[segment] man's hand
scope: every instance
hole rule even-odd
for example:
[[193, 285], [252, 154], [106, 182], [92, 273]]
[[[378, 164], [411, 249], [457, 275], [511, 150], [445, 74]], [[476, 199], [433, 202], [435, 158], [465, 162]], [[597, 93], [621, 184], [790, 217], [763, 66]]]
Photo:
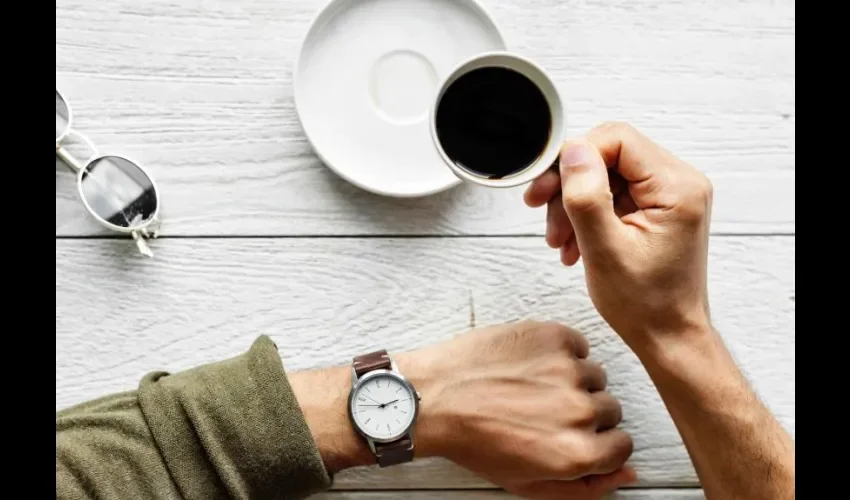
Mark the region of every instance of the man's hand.
[[[607, 379], [602, 366], [589, 359], [589, 345], [581, 334], [557, 323], [522, 322], [474, 330], [450, 340], [408, 353], [391, 353], [398, 365], [422, 395], [420, 414], [415, 429], [416, 457], [443, 456], [515, 494], [532, 499], [595, 499], [636, 479], [635, 472], [624, 464], [633, 452], [631, 436], [616, 427], [622, 419], [621, 404], [606, 391]], [[345, 399], [348, 393], [348, 369], [343, 367], [326, 370], [293, 373], [289, 378], [325, 460], [332, 472], [356, 465], [375, 463], [364, 443], [356, 436], [345, 414]]]
[[626, 124], [605, 124], [590, 131], [584, 138], [568, 142], [562, 150], [559, 169], [547, 172], [531, 185], [525, 195], [526, 204], [536, 207], [548, 204], [546, 240], [551, 247], [560, 249], [562, 263], [573, 266], [582, 257], [590, 296], [602, 316], [640, 358], [659, 391], [689, 451], [708, 498], [784, 499], [794, 497], [794, 449], [789, 435], [758, 400], [710, 322], [707, 286], [707, 251], [713, 187], [704, 175]]
[[560, 249], [562, 263], [572, 266], [583, 256], [590, 297], [602, 316], [633, 349], [640, 349], [668, 341], [670, 335], [681, 335], [708, 329], [709, 315], [706, 282], [707, 250], [713, 186], [703, 174], [654, 143], [632, 127], [621, 124], [606, 124], [590, 131], [584, 139], [568, 142], [561, 151], [560, 170], [550, 170], [531, 185], [525, 195], [526, 203], [534, 207], [548, 204], [546, 241], [551, 247]]

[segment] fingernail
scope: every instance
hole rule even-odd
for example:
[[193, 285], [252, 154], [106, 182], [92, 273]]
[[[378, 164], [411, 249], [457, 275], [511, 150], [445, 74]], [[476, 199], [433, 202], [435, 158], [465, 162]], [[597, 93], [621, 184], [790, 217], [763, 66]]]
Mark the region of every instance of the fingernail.
[[591, 159], [591, 150], [587, 144], [580, 142], [575, 143], [571, 143], [567, 145], [565, 150], [561, 156], [561, 165], [564, 166], [586, 165]]

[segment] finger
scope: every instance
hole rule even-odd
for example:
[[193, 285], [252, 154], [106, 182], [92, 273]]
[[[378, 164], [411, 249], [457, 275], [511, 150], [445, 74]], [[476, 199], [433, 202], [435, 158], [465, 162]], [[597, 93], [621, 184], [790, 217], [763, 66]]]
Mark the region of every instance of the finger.
[[541, 207], [554, 197], [560, 191], [561, 187], [560, 177], [558, 169], [554, 168], [547, 171], [531, 183], [524, 193], [524, 200], [527, 205], [534, 208]]
[[559, 197], [554, 197], [548, 202], [547, 213], [547, 219], [546, 242], [552, 248], [561, 248], [573, 235], [573, 228], [567, 216], [562, 203]]
[[629, 183], [629, 191], [637, 206], [642, 209], [659, 208], [668, 208], [676, 204], [676, 200], [681, 196], [682, 188], [677, 185], [685, 179], [699, 178], [698, 171], [688, 164], [677, 159], [673, 154], [650, 139], [630, 125], [621, 123], [607, 123], [594, 128], [585, 135], [587, 141], [595, 145], [609, 168], [614, 169]]
[[607, 165], [608, 167], [608, 175], [610, 188], [612, 193], [615, 197], [619, 194], [628, 191], [628, 182], [614, 169]]
[[589, 491], [590, 498], [597, 498], [623, 486], [635, 483], [637, 480], [637, 473], [631, 466], [623, 466], [615, 471], [607, 474], [586, 476], [582, 479], [585, 483]]
[[589, 344], [586, 338], [580, 333], [574, 330], [570, 329], [569, 332], [572, 341], [573, 349], [573, 353], [577, 359], [584, 359], [588, 357], [590, 348]]
[[592, 444], [590, 448], [591, 458], [596, 465], [592, 472], [598, 474], [604, 474], [613, 472], [625, 464], [633, 452], [633, 442], [631, 436], [624, 431], [618, 428], [613, 428], [605, 431], [596, 433], [592, 439]]
[[622, 217], [635, 212], [639, 209], [627, 191], [623, 193], [615, 196], [614, 205], [615, 212], [618, 217]]
[[632, 483], [637, 480], [637, 475], [633, 468], [626, 466], [608, 474], [586, 476], [575, 480], [551, 480], [537, 481], [516, 486], [505, 488], [509, 492], [522, 497], [537, 500], [595, 500], [618, 488]]
[[566, 213], [571, 221], [581, 254], [588, 258], [588, 250], [598, 251], [609, 247], [616, 239], [623, 225], [614, 213], [613, 198], [608, 181], [608, 171], [603, 159], [594, 145], [586, 141], [579, 140], [566, 143], [562, 152], [560, 166], [562, 186], [562, 198]]
[[601, 364], [595, 361], [588, 359], [580, 359], [578, 363], [581, 387], [591, 392], [601, 391], [605, 389], [607, 385], [607, 375]]
[[533, 482], [511, 487], [506, 487], [507, 491], [524, 499], [537, 500], [595, 500], [599, 497], [590, 497], [591, 491], [596, 491], [597, 486], [591, 489], [583, 477], [575, 480], [546, 480]]
[[622, 407], [619, 401], [609, 393], [604, 391], [591, 393], [591, 396], [596, 414], [596, 431], [603, 432], [615, 428], [622, 420]]
[[576, 264], [580, 257], [580, 252], [575, 238], [573, 235], [561, 248], [561, 262], [566, 266], [572, 266]]
[[585, 134], [585, 138], [597, 148], [606, 165], [615, 170], [630, 183], [635, 183], [645, 181], [669, 167], [669, 160], [668, 155], [673, 156], [629, 124], [617, 122], [608, 122], [595, 127]]

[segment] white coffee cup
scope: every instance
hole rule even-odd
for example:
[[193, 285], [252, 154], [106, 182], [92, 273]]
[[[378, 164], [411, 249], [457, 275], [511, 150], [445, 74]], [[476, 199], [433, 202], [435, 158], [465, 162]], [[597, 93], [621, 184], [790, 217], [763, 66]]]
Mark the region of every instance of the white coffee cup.
[[[430, 110], [429, 125], [433, 142], [440, 156], [449, 168], [462, 180], [489, 187], [512, 187], [530, 182], [545, 172], [557, 161], [566, 132], [566, 124], [564, 116], [564, 105], [556, 86], [543, 68], [530, 60], [518, 55], [506, 52], [485, 52], [477, 55], [457, 65], [442, 81]], [[456, 164], [446, 153], [440, 143], [436, 125], [436, 115], [439, 104], [447, 89], [460, 77], [474, 70], [486, 67], [501, 67], [517, 71], [532, 81], [542, 93], [548, 105], [552, 121], [550, 129], [550, 134], [545, 147], [535, 162], [529, 165], [518, 166], [516, 172], [504, 177], [496, 178], [488, 178], [469, 171]]]

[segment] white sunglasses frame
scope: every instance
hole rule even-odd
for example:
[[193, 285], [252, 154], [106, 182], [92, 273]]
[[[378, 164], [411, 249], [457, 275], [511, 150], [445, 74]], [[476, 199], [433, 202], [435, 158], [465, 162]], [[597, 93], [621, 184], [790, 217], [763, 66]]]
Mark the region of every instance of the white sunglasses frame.
[[[60, 91], [56, 89], [57, 96], [62, 100], [68, 113], [67, 124], [64, 130], [56, 139], [56, 154], [77, 176], [77, 188], [78, 194], [86, 210], [103, 226], [119, 233], [130, 234], [136, 243], [140, 253], [149, 257], [153, 257], [153, 253], [145, 241], [148, 238], [157, 238], [160, 224], [159, 216], [161, 204], [159, 196], [160, 192], [153, 178], [140, 163], [123, 155], [99, 154], [93, 143], [84, 135], [73, 128], [73, 113], [70, 103]], [[131, 163], [143, 173], [150, 182], [156, 197], [156, 206], [154, 212], [147, 221], [142, 224], [130, 227], [123, 227], [110, 223], [95, 212], [87, 201], [82, 189], [82, 182], [83, 176], [91, 164], [106, 157], [113, 157], [122, 159]], [[71, 136], [79, 137], [93, 152], [92, 156], [82, 163], [78, 161], [61, 145], [62, 141]]]

